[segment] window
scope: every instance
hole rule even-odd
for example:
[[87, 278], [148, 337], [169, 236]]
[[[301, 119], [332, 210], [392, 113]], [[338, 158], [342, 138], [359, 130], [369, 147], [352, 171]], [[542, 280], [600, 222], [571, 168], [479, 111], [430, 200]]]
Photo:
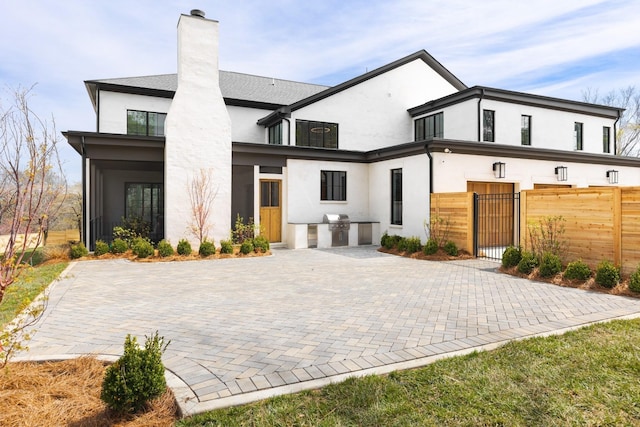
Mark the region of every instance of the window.
[[527, 115], [521, 115], [521, 145], [531, 146], [531, 116]]
[[163, 185], [158, 183], [125, 183], [125, 217], [129, 220], [139, 220], [149, 227], [150, 237], [154, 240], [163, 238], [163, 228], [164, 224], [163, 213], [164, 206], [163, 197]]
[[606, 153], [611, 153], [610, 140], [610, 135], [611, 131], [610, 127], [603, 126], [603, 152]]
[[574, 122], [574, 135], [575, 149], [580, 151], [583, 150], [583, 123], [578, 122]]
[[415, 120], [415, 140], [418, 141], [431, 138], [444, 138], [443, 117], [443, 113], [438, 113], [433, 115], [425, 117]]
[[391, 224], [398, 225], [402, 225], [402, 168], [398, 169], [392, 169], [391, 172]]
[[495, 111], [491, 110], [483, 110], [483, 141], [490, 142], [495, 142]]
[[278, 145], [282, 145], [282, 122], [280, 122], [274, 125], [273, 125], [268, 128], [268, 144]]
[[321, 122], [300, 120], [296, 120], [296, 146], [303, 146], [338, 149], [338, 124], [332, 123]]
[[164, 136], [164, 130], [166, 117], [166, 113], [144, 112], [146, 111], [127, 110], [127, 135]]
[[326, 201], [347, 201], [346, 188], [346, 171], [321, 171], [321, 200]]

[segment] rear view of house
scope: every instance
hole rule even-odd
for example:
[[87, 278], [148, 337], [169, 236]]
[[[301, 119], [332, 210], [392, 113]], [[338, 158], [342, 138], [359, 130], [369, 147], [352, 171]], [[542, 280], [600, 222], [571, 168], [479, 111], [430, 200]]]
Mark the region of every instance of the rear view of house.
[[[425, 51], [417, 52], [338, 85], [331, 87], [218, 70], [218, 22], [204, 17], [204, 13], [197, 10], [178, 19], [178, 74], [92, 80], [84, 82], [97, 116], [95, 131], [68, 131], [63, 134], [82, 157], [84, 214], [83, 239], [89, 248], [98, 239], [109, 240], [114, 226], [124, 218], [139, 218], [148, 224], [152, 240], [168, 239], [173, 243], [189, 236], [190, 203], [188, 193], [189, 182], [202, 170], [211, 175], [215, 184], [211, 237], [217, 242], [227, 238], [237, 216], [254, 219], [270, 241], [296, 248], [377, 243], [382, 233], [425, 237], [423, 225], [429, 216], [430, 193], [438, 192], [514, 193], [520, 190], [550, 186], [578, 187], [640, 184], [638, 160], [616, 156], [616, 125], [621, 109], [477, 86], [468, 87]], [[331, 213], [349, 220], [340, 232], [332, 231]]]

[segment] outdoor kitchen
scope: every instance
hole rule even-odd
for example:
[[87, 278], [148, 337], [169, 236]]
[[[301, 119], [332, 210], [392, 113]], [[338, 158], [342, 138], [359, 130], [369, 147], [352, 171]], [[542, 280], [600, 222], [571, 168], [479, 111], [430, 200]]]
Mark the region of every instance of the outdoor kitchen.
[[348, 215], [344, 214], [324, 214], [322, 222], [318, 223], [299, 224], [288, 223], [287, 244], [290, 249], [308, 248], [326, 248], [377, 244], [380, 237], [380, 226], [378, 222], [366, 221], [351, 221]]

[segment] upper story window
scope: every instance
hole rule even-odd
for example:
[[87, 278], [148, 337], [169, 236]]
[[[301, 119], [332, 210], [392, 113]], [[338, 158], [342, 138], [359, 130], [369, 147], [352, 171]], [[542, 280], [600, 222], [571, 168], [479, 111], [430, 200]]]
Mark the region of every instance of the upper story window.
[[338, 124], [334, 123], [300, 120], [296, 120], [296, 146], [305, 146], [338, 149]]
[[531, 146], [531, 116], [527, 115], [521, 115], [521, 145]]
[[326, 201], [347, 201], [347, 190], [346, 171], [321, 171], [321, 200]]
[[167, 114], [163, 113], [150, 112], [133, 110], [127, 110], [127, 135], [164, 136], [165, 121]]
[[282, 145], [282, 122], [280, 122], [273, 125], [268, 128], [268, 144], [281, 145]]
[[495, 111], [491, 110], [483, 110], [483, 141], [490, 142], [495, 142]]
[[579, 151], [583, 150], [583, 123], [578, 122], [574, 122], [574, 137], [575, 149]]
[[611, 153], [610, 139], [611, 131], [610, 127], [604, 126], [603, 129], [603, 153]]
[[428, 116], [415, 120], [415, 140], [418, 141], [430, 138], [444, 138], [443, 112]]

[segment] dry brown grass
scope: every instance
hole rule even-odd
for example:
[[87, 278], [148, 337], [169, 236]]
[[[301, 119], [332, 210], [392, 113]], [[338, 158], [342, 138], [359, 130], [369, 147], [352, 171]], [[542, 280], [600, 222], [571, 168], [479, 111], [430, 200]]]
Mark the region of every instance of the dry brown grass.
[[11, 363], [4, 369], [0, 371], [0, 401], [4, 404], [0, 414], [0, 426], [70, 426], [75, 427], [120, 426], [134, 427], [141, 426], [172, 426], [177, 418], [178, 409], [173, 396], [169, 390], [162, 396], [151, 402], [145, 412], [134, 415], [119, 415], [108, 410], [99, 397], [106, 364], [94, 358], [84, 357], [67, 361], [38, 363], [28, 362]]

